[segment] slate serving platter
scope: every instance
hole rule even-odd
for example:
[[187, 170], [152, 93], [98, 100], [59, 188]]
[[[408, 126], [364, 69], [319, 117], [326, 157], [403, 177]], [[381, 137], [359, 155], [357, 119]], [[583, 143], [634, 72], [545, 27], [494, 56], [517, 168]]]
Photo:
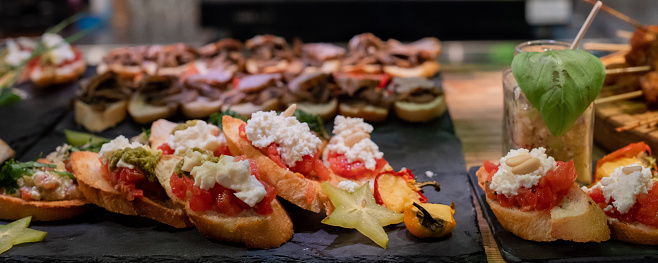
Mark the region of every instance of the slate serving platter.
[[[93, 206], [83, 215], [73, 219], [50, 223], [34, 222], [32, 228], [47, 231], [48, 235], [43, 242], [19, 245], [0, 255], [0, 260], [49, 262], [54, 261], [163, 261], [168, 262], [191, 261], [291, 261], [300, 262], [331, 261], [403, 261], [408, 262], [449, 261], [484, 262], [486, 258], [471, 197], [460, 141], [455, 135], [449, 113], [427, 124], [412, 124], [401, 122], [392, 115], [385, 124], [376, 125], [372, 137], [393, 167], [399, 170], [403, 166], [411, 169], [417, 176], [418, 181], [436, 180], [443, 186], [440, 193], [428, 188], [426, 192], [429, 202], [446, 204], [455, 203], [457, 225], [450, 237], [438, 240], [421, 240], [409, 234], [403, 224], [385, 227], [389, 240], [389, 249], [383, 249], [356, 231], [326, 225], [319, 223], [325, 216], [302, 210], [282, 200], [293, 221], [295, 234], [291, 240], [279, 248], [267, 250], [248, 249], [242, 245], [218, 242], [206, 238], [194, 229], [178, 230], [148, 219], [111, 213]], [[84, 131], [82, 127], [75, 123], [72, 112], [66, 112], [50, 130], [44, 133], [19, 159], [24, 161], [31, 160], [48, 153], [65, 141], [64, 129]], [[128, 118], [115, 127], [99, 134], [110, 139], [122, 134], [128, 137], [138, 135], [143, 127]], [[9, 131], [3, 126], [2, 130], [15, 138], [24, 131], [20, 129]], [[431, 171], [436, 174], [431, 178], [425, 175], [425, 171]], [[171, 120], [180, 121], [183, 116], [175, 116]], [[0, 110], [0, 119], [5, 115]], [[326, 127], [331, 129], [331, 122]]]
[[482, 208], [484, 217], [488, 223], [502, 255], [505, 260], [509, 262], [656, 262], [658, 259], [658, 247], [654, 246], [642, 245], [627, 243], [611, 239], [611, 240], [599, 243], [581, 243], [565, 241], [541, 242], [528, 241], [518, 237], [503, 228], [496, 218], [486, 201], [486, 196], [484, 192], [477, 183], [476, 171], [481, 167], [478, 166], [469, 168], [469, 178], [477, 200]]

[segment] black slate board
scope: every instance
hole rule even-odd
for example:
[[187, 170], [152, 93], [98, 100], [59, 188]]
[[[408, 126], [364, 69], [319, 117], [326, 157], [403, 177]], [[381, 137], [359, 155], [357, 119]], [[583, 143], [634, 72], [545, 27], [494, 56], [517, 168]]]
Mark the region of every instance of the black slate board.
[[612, 240], [599, 243], [579, 243], [559, 240], [551, 242], [537, 242], [525, 240], [516, 236], [503, 228], [496, 218], [486, 201], [486, 196], [484, 192], [477, 183], [476, 171], [481, 167], [478, 166], [469, 168], [469, 178], [471, 182], [471, 186], [475, 192], [477, 200], [482, 208], [484, 217], [486, 219], [503, 257], [507, 262], [650, 262], [656, 262], [658, 259], [658, 247], [654, 246], [632, 244], [610, 239]]
[[[392, 115], [385, 124], [376, 125], [372, 137], [393, 167], [399, 170], [403, 165], [416, 173], [418, 181], [437, 180], [442, 184], [442, 192], [436, 192], [428, 188], [426, 192], [429, 202], [449, 204], [454, 201], [456, 208], [455, 218], [458, 224], [450, 237], [439, 240], [420, 240], [409, 234], [403, 224], [385, 227], [390, 239], [388, 249], [382, 249], [357, 231], [324, 225], [320, 222], [325, 216], [304, 211], [283, 201], [293, 221], [295, 234], [291, 240], [279, 248], [267, 250], [248, 249], [240, 244], [230, 244], [209, 240], [194, 229], [179, 230], [147, 219], [110, 213], [95, 206], [78, 218], [50, 223], [34, 222], [33, 228], [49, 232], [44, 242], [16, 246], [0, 256], [0, 260], [21, 261], [190, 261], [206, 260], [229, 261], [295, 261], [299, 262], [318, 261], [402, 261], [425, 262], [431, 261], [468, 262], [484, 262], [486, 258], [471, 197], [460, 141], [455, 135], [448, 112], [440, 118], [425, 124], [410, 124], [399, 121]], [[69, 112], [56, 125], [19, 159], [26, 161], [48, 153], [65, 141], [63, 129], [85, 131], [82, 127], [74, 122], [73, 114]], [[138, 134], [143, 126], [127, 119], [114, 128], [99, 134], [111, 138], [121, 134], [130, 137]], [[437, 174], [430, 179], [424, 173], [429, 170]], [[181, 120], [180, 115], [172, 120]]]

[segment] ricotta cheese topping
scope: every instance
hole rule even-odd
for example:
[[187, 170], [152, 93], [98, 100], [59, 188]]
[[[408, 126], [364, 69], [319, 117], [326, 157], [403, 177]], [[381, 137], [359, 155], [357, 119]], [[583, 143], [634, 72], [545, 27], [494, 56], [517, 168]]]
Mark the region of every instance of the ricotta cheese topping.
[[6, 43], [7, 47], [7, 53], [5, 57], [5, 62], [10, 65], [15, 67], [20, 65], [23, 62], [28, 59], [31, 55], [31, 51], [27, 50], [22, 50], [19, 45], [15, 40], [11, 39], [7, 39]]
[[175, 150], [174, 154], [179, 155], [184, 154], [188, 149], [197, 148], [214, 152], [220, 144], [220, 140], [214, 135], [214, 126], [201, 120], [198, 120], [195, 125], [182, 130], [175, 131], [174, 134], [169, 135], [168, 144], [171, 148]]
[[[545, 154], [546, 148], [540, 147], [530, 151], [523, 149], [510, 150], [508, 154], [500, 159], [500, 165], [497, 171], [492, 178], [492, 181], [489, 188], [499, 194], [503, 194], [506, 196], [518, 195], [518, 189], [522, 187], [530, 188], [538, 184], [539, 181], [548, 171], [557, 169], [557, 164], [553, 157], [548, 156]], [[506, 159], [520, 155], [529, 155], [532, 157], [539, 159], [541, 164], [539, 168], [529, 173], [520, 175], [512, 173], [512, 168], [506, 164]]]
[[277, 149], [281, 157], [283, 163], [289, 167], [295, 167], [297, 162], [302, 160], [303, 156], [311, 155], [315, 155], [320, 147], [322, 142], [310, 129], [306, 123], [301, 123], [294, 117], [285, 117], [278, 115], [273, 111], [267, 112], [257, 112], [252, 115], [245, 128], [247, 139], [256, 147], [262, 149], [269, 146], [270, 144], [275, 143], [279, 145]]
[[207, 190], [213, 187], [216, 183], [235, 191], [234, 195], [252, 207], [262, 200], [266, 196], [267, 192], [262, 184], [255, 176], [251, 175], [250, 163], [246, 160], [235, 162], [234, 158], [230, 156], [222, 156], [219, 162], [215, 163], [210, 161], [206, 161], [202, 164], [193, 168], [190, 173], [195, 177], [195, 181], [194, 185], [198, 186], [202, 189]]
[[59, 35], [50, 33], [47, 33], [42, 36], [42, 40], [45, 46], [52, 49], [43, 56], [47, 57], [53, 64], [57, 65], [61, 64], [66, 61], [75, 59], [75, 53], [69, 44]]
[[[103, 144], [99, 153], [99, 154], [102, 159], [103, 164], [107, 164], [112, 155], [116, 150], [120, 150], [126, 148], [132, 148], [143, 147], [143, 144], [136, 142], [130, 142], [127, 138], [122, 135], [114, 139], [107, 143]], [[133, 168], [132, 165], [124, 163], [120, 160], [117, 164], [118, 167], [122, 167]]]
[[358, 183], [352, 181], [346, 180], [347, 181], [342, 181], [338, 183], [337, 187], [351, 193], [357, 190], [360, 186]]
[[[590, 189], [601, 189], [607, 203], [610, 203], [610, 200], [614, 200], [611, 205], [605, 208], [604, 211], [609, 211], [616, 208], [619, 213], [623, 214], [628, 212], [636, 202], [638, 194], [645, 193], [652, 189], [653, 183], [651, 170], [636, 164], [616, 168], [612, 174], [608, 177], [604, 177]], [[637, 169], [636, 171], [626, 174], [623, 170], [624, 167], [640, 167], [641, 170]]]
[[373, 131], [372, 125], [364, 122], [362, 118], [352, 118], [339, 115], [335, 118], [333, 131], [334, 135], [327, 147], [328, 151], [340, 154], [344, 154], [348, 162], [352, 163], [356, 161], [362, 161], [367, 169], [372, 170], [376, 168], [377, 159], [383, 158], [383, 153], [379, 151], [378, 146], [369, 138], [364, 138], [350, 147], [345, 144], [345, 141], [347, 137], [355, 133], [361, 132], [369, 134]]

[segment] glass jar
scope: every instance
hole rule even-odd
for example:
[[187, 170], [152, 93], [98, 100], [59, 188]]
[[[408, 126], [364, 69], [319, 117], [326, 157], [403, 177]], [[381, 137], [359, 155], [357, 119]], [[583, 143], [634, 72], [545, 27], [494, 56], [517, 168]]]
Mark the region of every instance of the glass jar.
[[[570, 129], [558, 137], [554, 137], [544, 123], [539, 112], [527, 99], [519, 87], [510, 68], [503, 72], [504, 113], [503, 120], [503, 156], [512, 149], [524, 148], [529, 149], [540, 147], [546, 148], [546, 154], [553, 157], [558, 161], [567, 162], [573, 159], [578, 178], [579, 183], [588, 184], [592, 183], [592, 159], [593, 131], [594, 117], [593, 102], [577, 120]], [[550, 50], [566, 49], [570, 48], [570, 43], [548, 40], [537, 40], [519, 44], [516, 48], [515, 54], [522, 52], [542, 52]]]

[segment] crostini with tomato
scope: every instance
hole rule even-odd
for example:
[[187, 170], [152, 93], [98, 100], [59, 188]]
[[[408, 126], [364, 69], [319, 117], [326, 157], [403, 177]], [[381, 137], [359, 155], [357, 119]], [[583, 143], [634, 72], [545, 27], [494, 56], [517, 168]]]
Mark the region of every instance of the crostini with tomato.
[[496, 164], [486, 161], [476, 174], [480, 185], [486, 193], [486, 200], [498, 220], [505, 229], [522, 238], [534, 241], [552, 241], [560, 239], [578, 242], [599, 242], [608, 240], [610, 236], [610, 231], [607, 226], [605, 215], [598, 205], [574, 183], [577, 175], [572, 161], [568, 162], [556, 162], [553, 158], [545, 154], [545, 149], [540, 147], [530, 151], [526, 149], [511, 150], [508, 154], [500, 159], [500, 163]]

